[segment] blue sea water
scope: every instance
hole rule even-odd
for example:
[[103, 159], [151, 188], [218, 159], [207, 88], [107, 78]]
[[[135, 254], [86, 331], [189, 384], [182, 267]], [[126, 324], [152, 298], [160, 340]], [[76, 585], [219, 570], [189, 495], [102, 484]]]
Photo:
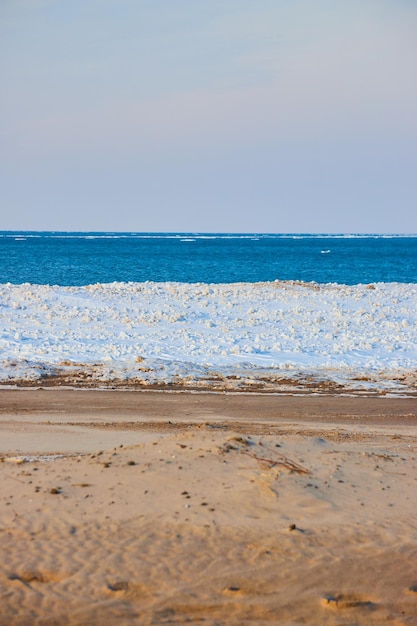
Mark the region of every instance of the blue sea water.
[[320, 235], [210, 234], [182, 233], [178, 234], [134, 233], [96, 233], [24, 232], [1, 231], [0, 236], [0, 283], [22, 283], [79, 286], [93, 283], [163, 281], [218, 283], [269, 281], [282, 280], [313, 281], [319, 283], [353, 284], [379, 282], [417, 283], [417, 236], [383, 235]]

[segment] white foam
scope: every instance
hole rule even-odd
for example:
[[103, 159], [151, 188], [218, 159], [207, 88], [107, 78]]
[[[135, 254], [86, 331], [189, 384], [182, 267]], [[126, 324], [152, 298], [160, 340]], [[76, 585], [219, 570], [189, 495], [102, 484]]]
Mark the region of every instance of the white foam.
[[81, 287], [64, 287], [26, 284], [20, 285], [0, 284], [0, 381], [35, 378], [57, 367], [94, 367], [97, 376], [101, 379], [141, 377], [145, 380], [175, 381], [178, 377], [203, 378], [211, 371], [256, 378], [267, 372], [271, 375], [312, 375], [348, 383], [355, 378], [369, 378], [385, 389], [414, 385], [417, 366], [417, 285], [396, 283], [352, 286], [276, 281], [272, 283], [240, 284], [125, 283], [99, 284]]

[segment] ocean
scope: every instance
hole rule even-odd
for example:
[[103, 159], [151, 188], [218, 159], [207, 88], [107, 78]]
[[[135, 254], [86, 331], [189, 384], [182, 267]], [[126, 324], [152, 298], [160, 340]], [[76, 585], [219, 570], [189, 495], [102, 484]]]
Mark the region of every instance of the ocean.
[[138, 233], [66, 233], [0, 232], [0, 270], [1, 282], [78, 286], [99, 283], [124, 282], [142, 282], [227, 283], [283, 280], [354, 285], [375, 282], [417, 283], [417, 237], [394, 236], [324, 235], [201, 234], [189, 233], [172, 234]]
[[66, 386], [148, 388], [284, 393], [337, 393], [417, 396], [417, 237], [387, 236], [220, 234], [53, 233], [1, 232], [0, 237], [0, 385], [52, 384]]

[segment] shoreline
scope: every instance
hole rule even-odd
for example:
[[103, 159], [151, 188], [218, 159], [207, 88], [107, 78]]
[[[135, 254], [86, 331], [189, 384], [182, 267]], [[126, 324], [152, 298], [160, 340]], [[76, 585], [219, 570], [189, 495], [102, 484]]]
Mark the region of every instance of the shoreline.
[[199, 394], [257, 396], [310, 397], [328, 397], [375, 398], [413, 399], [417, 397], [417, 390], [411, 389], [407, 390], [382, 390], [372, 389], [368, 390], [351, 388], [347, 386], [325, 385], [318, 387], [311, 385], [310, 387], [295, 384], [292, 389], [288, 386], [266, 388], [254, 386], [238, 388], [232, 387], [214, 387], [207, 385], [188, 385], [172, 383], [145, 385], [138, 385], [134, 383], [109, 385], [86, 384], [84, 385], [69, 383], [58, 384], [35, 381], [21, 381], [14, 383], [0, 382], [0, 391], [31, 391], [35, 390], [50, 391], [76, 391], [146, 393], [177, 394]]
[[[75, 364], [65, 361], [58, 365], [53, 366], [52, 371], [42, 373], [30, 378], [15, 376], [0, 380], [0, 389], [64, 389], [85, 390], [182, 392], [187, 393], [223, 393], [277, 395], [306, 395], [335, 396], [348, 395], [354, 397], [401, 397], [412, 398], [417, 397], [417, 371], [398, 369], [393, 372], [365, 372], [353, 374], [339, 372], [339, 376], [330, 375], [330, 371], [280, 373], [270, 368], [247, 368], [225, 371], [206, 368], [206, 372], [198, 371], [185, 373], [187, 366], [182, 373], [166, 376], [166, 372], [161, 376], [164, 366], [149, 363], [145, 366], [145, 359], [137, 356], [136, 363], [139, 372], [128, 375], [112, 377], [102, 371], [103, 364], [87, 365]], [[151, 371], [157, 377], [153, 380], [146, 378]]]
[[59, 288], [46, 285], [0, 286], [4, 318], [12, 332], [4, 332], [0, 378], [3, 384], [46, 386], [107, 387], [145, 389], [222, 390], [297, 393], [316, 391], [327, 394], [346, 392], [361, 395], [385, 394], [417, 395], [416, 287], [400, 283], [346, 286], [334, 283], [318, 286], [283, 281], [276, 283], [221, 284], [157, 283], [124, 283], [98, 284], [76, 288]]

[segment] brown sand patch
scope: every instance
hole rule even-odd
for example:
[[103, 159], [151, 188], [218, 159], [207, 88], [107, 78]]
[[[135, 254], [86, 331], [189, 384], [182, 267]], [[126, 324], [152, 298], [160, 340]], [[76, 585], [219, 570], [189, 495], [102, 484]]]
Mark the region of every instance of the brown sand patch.
[[191, 396], [168, 394], [22, 391], [3, 396], [0, 432], [0, 554], [1, 626], [96, 626], [201, 623], [210, 625], [283, 624], [380, 626], [384, 624], [411, 626], [417, 623], [416, 577], [417, 533], [415, 494], [417, 482], [417, 423], [414, 406], [408, 402], [370, 399], [362, 405], [351, 399], [294, 399], [243, 397]]

